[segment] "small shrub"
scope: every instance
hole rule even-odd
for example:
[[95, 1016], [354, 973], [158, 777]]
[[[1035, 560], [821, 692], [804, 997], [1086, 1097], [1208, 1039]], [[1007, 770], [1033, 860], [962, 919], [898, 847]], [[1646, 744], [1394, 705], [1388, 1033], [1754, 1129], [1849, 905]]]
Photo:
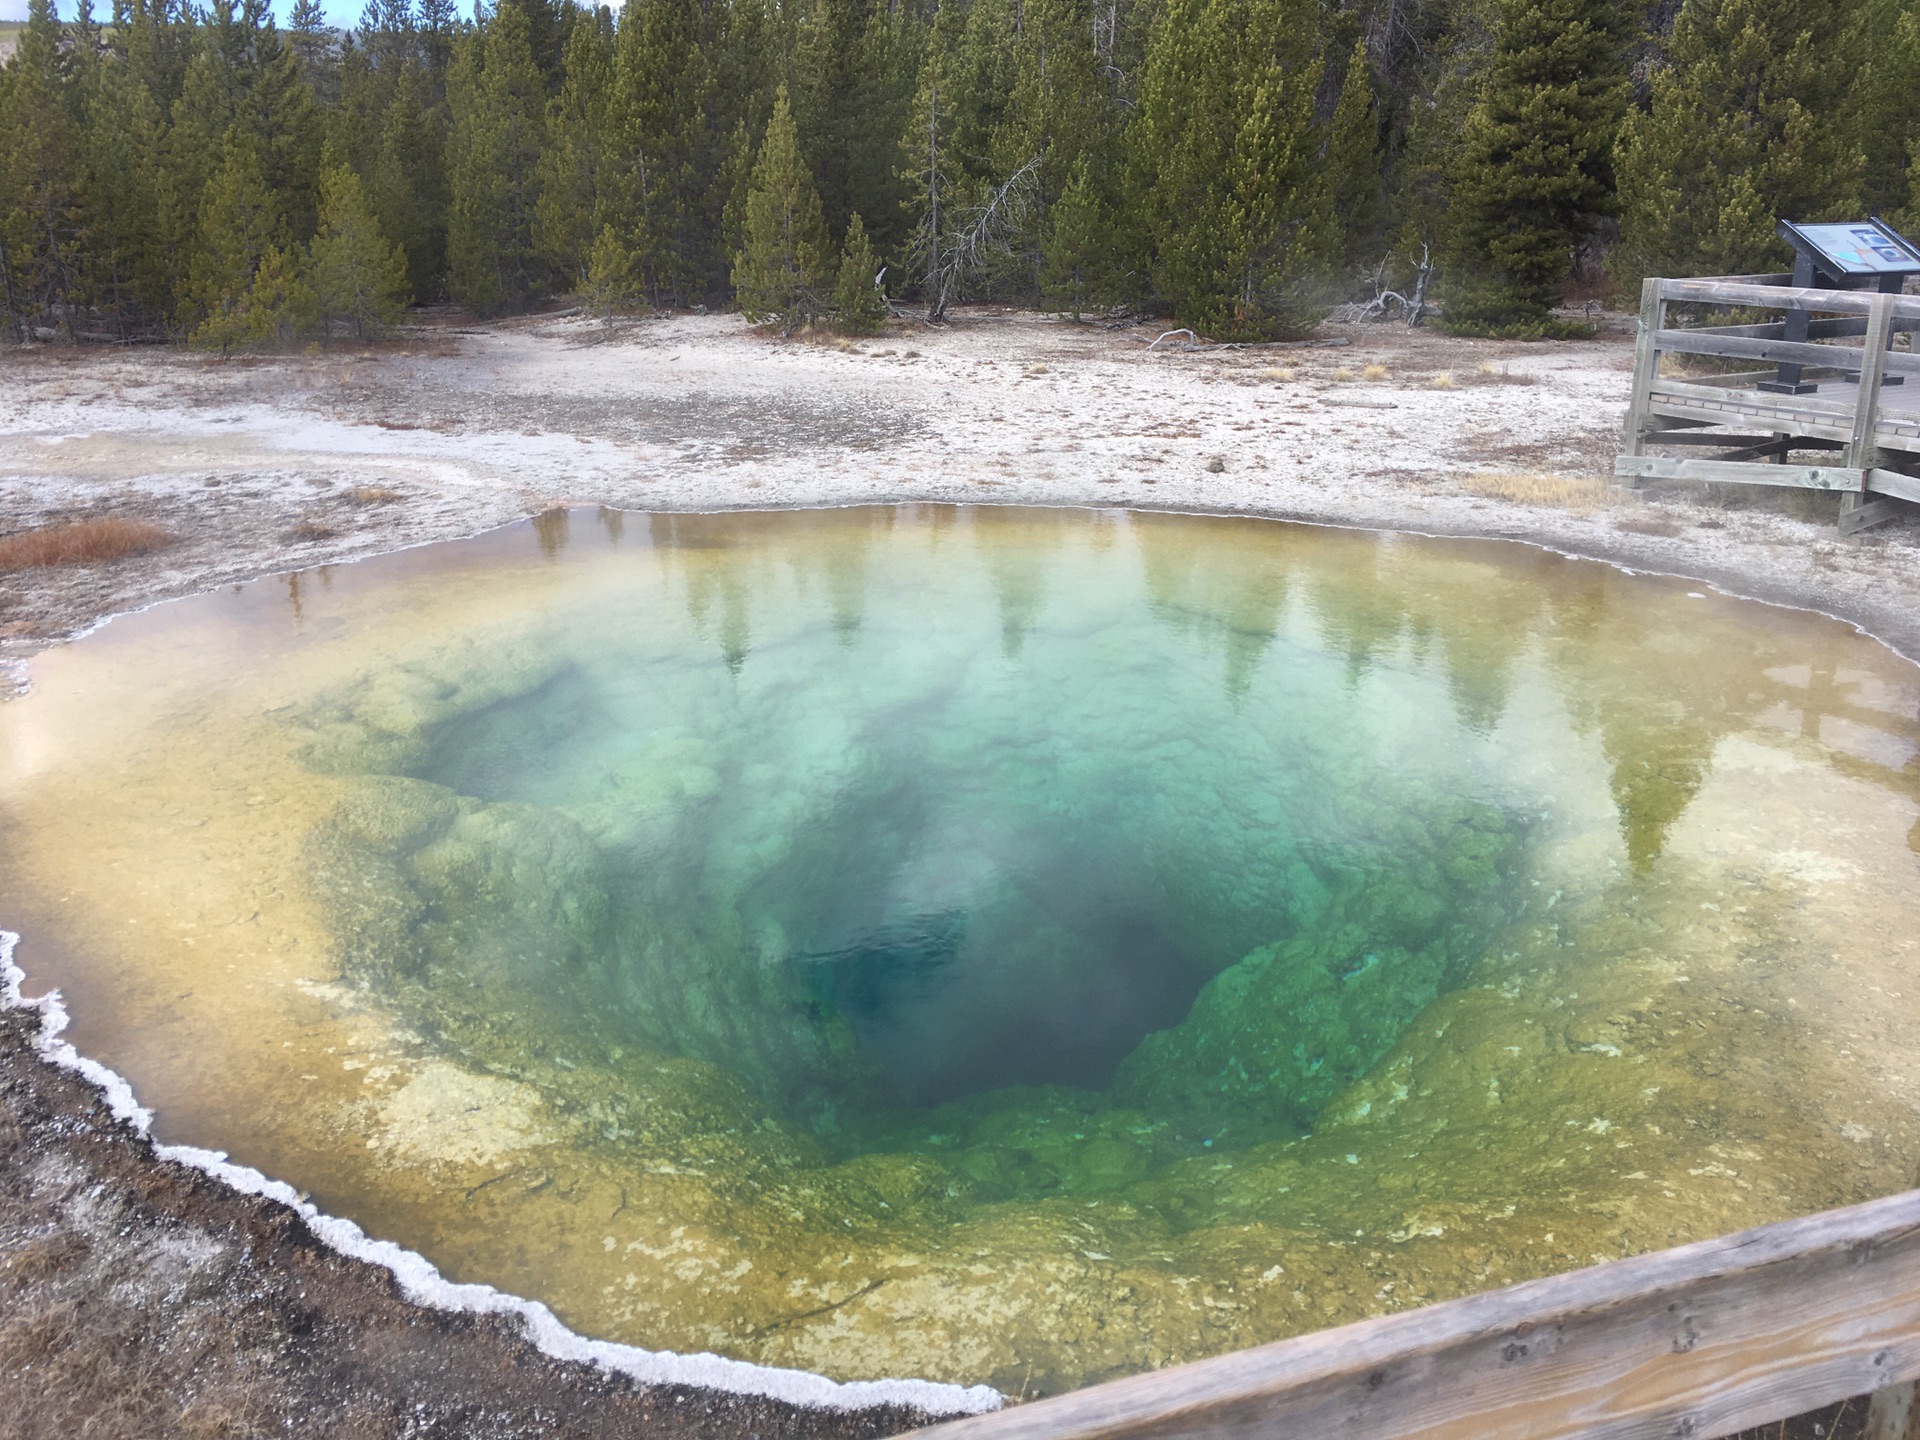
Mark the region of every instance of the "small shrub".
[[1440, 372], [1433, 377], [1430, 383], [1431, 388], [1438, 390], [1452, 390], [1458, 387], [1454, 375], [1450, 372]]
[[1290, 382], [1296, 379], [1297, 373], [1293, 368], [1269, 366], [1261, 371], [1262, 378], [1279, 382]]
[[1367, 364], [1362, 371], [1362, 378], [1369, 381], [1379, 381], [1387, 379], [1390, 373], [1387, 366], [1378, 362]]
[[172, 536], [159, 525], [113, 517], [101, 517], [20, 532], [0, 539], [0, 570], [102, 562], [149, 553], [171, 543]]
[[1353, 380], [1356, 372], [1350, 367], [1342, 366], [1335, 369], [1332, 378], [1339, 383]]

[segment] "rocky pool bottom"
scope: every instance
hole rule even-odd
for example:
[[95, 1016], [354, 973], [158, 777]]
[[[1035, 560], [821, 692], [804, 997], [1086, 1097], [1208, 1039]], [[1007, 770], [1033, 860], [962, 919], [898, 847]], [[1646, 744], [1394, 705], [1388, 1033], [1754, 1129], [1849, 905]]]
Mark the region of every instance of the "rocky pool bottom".
[[[7, 718], [8, 895], [29, 972], [67, 986], [82, 1046], [133, 1077], [169, 1137], [219, 1145], [463, 1277], [542, 1297], [584, 1333], [857, 1377], [921, 1375], [1033, 1394], [1900, 1188], [1911, 1152], [1912, 678], [1905, 665], [1838, 627], [1546, 557], [1209, 522], [960, 517], [859, 512], [617, 536], [579, 515], [571, 544], [529, 529], [433, 555], [137, 616], [44, 663], [38, 693]], [[991, 601], [978, 634], [941, 641], [919, 675], [874, 679], [874, 657], [902, 648], [888, 603], [924, 584], [932, 544]], [[1025, 1012], [1107, 1000], [1086, 948], [1128, 956], [1135, 976], [1077, 1050], [1020, 1023]], [[1061, 779], [1060, 757], [1087, 752], [1079, 716], [1118, 736], [1108, 768]], [[985, 783], [942, 729], [992, 736], [1002, 780]], [[1012, 865], [1072, 843], [1098, 878]], [[825, 839], [853, 794], [867, 854]], [[1046, 733], [1027, 731], [1027, 668], [1048, 687]], [[645, 625], [626, 624], [639, 549]]]

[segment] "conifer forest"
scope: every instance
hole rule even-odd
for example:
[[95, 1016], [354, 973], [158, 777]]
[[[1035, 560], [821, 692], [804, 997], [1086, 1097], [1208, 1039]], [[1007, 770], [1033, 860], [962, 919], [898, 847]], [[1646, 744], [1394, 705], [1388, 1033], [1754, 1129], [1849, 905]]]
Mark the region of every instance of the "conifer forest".
[[218, 351], [273, 348], [375, 333], [410, 305], [449, 301], [490, 316], [568, 296], [591, 310], [734, 306], [753, 319], [871, 331], [898, 305], [937, 321], [960, 301], [996, 300], [1076, 315], [1154, 314], [1219, 340], [1301, 335], [1339, 302], [1439, 306], [1435, 322], [1460, 335], [1549, 336], [1577, 328], [1566, 300], [1624, 295], [1642, 275], [1745, 273], [1783, 265], [1774, 220], [1881, 216], [1920, 229], [1912, 162], [1920, 130], [1920, 3], [1912, 0], [630, 0], [619, 12], [559, 0], [502, 0], [467, 17], [448, 0], [378, 0], [344, 33], [301, 0], [282, 29], [259, 0], [121, 0], [68, 21], [40, 0], [0, 76], [0, 304], [12, 339], [180, 340]]

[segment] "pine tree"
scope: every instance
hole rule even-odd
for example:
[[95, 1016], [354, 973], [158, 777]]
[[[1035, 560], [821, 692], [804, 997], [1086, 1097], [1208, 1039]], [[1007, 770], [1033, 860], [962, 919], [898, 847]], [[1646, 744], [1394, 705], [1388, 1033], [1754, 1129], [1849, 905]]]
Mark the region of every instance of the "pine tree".
[[193, 331], [194, 343], [203, 343], [203, 336], [212, 337], [216, 348], [233, 348], [223, 324], [245, 308], [257, 269], [269, 250], [284, 250], [286, 223], [266, 184], [258, 153], [249, 137], [236, 133], [227, 142], [221, 167], [208, 181], [201, 200], [199, 224], [202, 245], [191, 260], [183, 318]]
[[294, 254], [275, 245], [265, 251], [246, 289], [209, 315], [194, 331], [190, 341], [199, 348], [216, 349], [223, 354], [248, 350], [286, 350], [317, 329], [319, 322], [315, 301]]
[[1153, 277], [1156, 288], [1186, 325], [1222, 339], [1266, 339], [1300, 333], [1316, 322], [1325, 305], [1322, 287], [1336, 238], [1312, 113], [1321, 76], [1317, 52], [1317, 9], [1307, 0], [1170, 0], [1150, 46], [1139, 114], [1131, 133], [1130, 168], [1139, 206], [1154, 240]]
[[295, 0], [288, 18], [289, 42], [300, 66], [301, 74], [321, 104], [330, 106], [338, 96], [339, 74], [339, 53], [333, 30], [327, 21], [320, 0]]
[[1863, 159], [1851, 128], [1836, 123], [1851, 76], [1845, 49], [1837, 45], [1854, 7], [1848, 3], [1808, 6], [1793, 0], [1686, 0], [1674, 24], [1664, 67], [1653, 73], [1650, 109], [1627, 117], [1616, 158], [1623, 231], [1612, 261], [1622, 281], [1649, 275], [1756, 273], [1776, 269], [1787, 255], [1774, 230], [1776, 219], [1844, 219], [1857, 202]]
[[589, 314], [600, 315], [610, 327], [615, 316], [643, 308], [645, 303], [633, 281], [631, 254], [610, 225], [602, 225], [590, 249], [579, 289], [580, 304]]
[[518, 5], [500, 8], [485, 27], [460, 41], [447, 81], [451, 127], [448, 145], [449, 209], [448, 227], [449, 291], [456, 300], [482, 313], [527, 304], [547, 278], [534, 240], [545, 88], [529, 47], [525, 15]]
[[1914, 216], [1913, 165], [1920, 152], [1920, 14], [1908, 0], [1864, 0], [1852, 40], [1857, 80], [1849, 92], [1855, 128], [1863, 155], [1862, 213], [1884, 215], [1899, 228], [1911, 226]]
[[7, 324], [16, 339], [30, 338], [37, 330], [63, 328], [72, 333], [72, 303], [79, 293], [82, 263], [82, 179], [78, 138], [69, 110], [69, 79], [63, 59], [61, 29], [49, 0], [34, 0], [20, 49], [0, 74], [0, 220], [0, 304], [4, 304]]
[[366, 198], [381, 232], [407, 254], [409, 292], [415, 301], [425, 303], [440, 294], [445, 279], [448, 190], [445, 162], [445, 112], [425, 102], [430, 78], [422, 66], [410, 63], [400, 73], [379, 131], [378, 145], [366, 181]]
[[1907, 85], [1905, 99], [1898, 109], [1896, 124], [1902, 124], [1904, 142], [1895, 163], [1901, 171], [1900, 177], [1887, 181], [1886, 200], [1892, 222], [1910, 238], [1920, 232], [1920, 95], [1915, 94], [1915, 77], [1920, 75], [1920, 13], [1910, 9], [1900, 14], [1889, 54], [1889, 70]]
[[195, 31], [193, 56], [171, 115], [171, 150], [187, 195], [197, 198], [223, 154], [230, 131], [243, 136], [258, 158], [263, 181], [293, 240], [303, 240], [313, 232], [324, 127], [294, 52], [275, 27], [266, 0], [214, 0], [205, 20]]
[[86, 299], [97, 313], [103, 329], [121, 339], [161, 335], [172, 306], [164, 270], [158, 263], [160, 200], [157, 160], [163, 149], [164, 123], [152, 95], [123, 56], [102, 52], [83, 52], [80, 76], [80, 186]]
[[1334, 216], [1339, 227], [1342, 253], [1350, 270], [1359, 271], [1381, 250], [1382, 174], [1379, 134], [1370, 59], [1364, 35], [1356, 41], [1347, 63], [1326, 138], [1324, 159]]
[[860, 215], [856, 211], [849, 219], [834, 295], [835, 328], [846, 335], [868, 335], [880, 333], [892, 312], [880, 283], [880, 266], [869, 241]]
[[1445, 256], [1447, 286], [1442, 324], [1450, 333], [1534, 337], [1567, 331], [1551, 315], [1572, 275], [1572, 252], [1581, 235], [1612, 207], [1612, 151], [1626, 103], [1625, 49], [1627, 26], [1619, 0], [1501, 0], [1493, 60], [1459, 146]]
[[855, 211], [874, 218], [874, 231], [886, 245], [903, 235], [903, 188], [898, 178], [894, 148], [912, 102], [912, 53], [918, 42], [917, 25], [910, 7], [877, 5], [868, 0], [817, 0], [804, 13], [796, 35], [794, 109], [806, 159], [816, 179], [829, 232], [843, 235]]
[[906, 258], [928, 304], [929, 319], [940, 320], [947, 296], [942, 278], [949, 266], [949, 236], [969, 194], [969, 183], [955, 139], [956, 109], [950, 98], [956, 86], [949, 73], [951, 68], [944, 31], [957, 11], [947, 6], [936, 18], [933, 38], [924, 61], [919, 88], [901, 142], [901, 179], [913, 190], [908, 210], [914, 222]]
[[522, 17], [531, 59], [542, 80], [544, 92], [550, 94], [560, 85], [563, 68], [563, 57], [576, 7], [565, 0], [500, 0], [496, 15], [509, 8], [518, 10]]
[[1119, 112], [1102, 77], [1095, 48], [1091, 6], [1087, 0], [1022, 0], [1014, 33], [1003, 45], [1010, 53], [1011, 87], [990, 147], [991, 174], [1004, 177], [1037, 156], [1040, 163], [1035, 178], [1034, 233], [1017, 242], [1043, 267], [1050, 215], [1083, 162], [1089, 167], [1088, 185], [1103, 192], [1106, 178], [1119, 169], [1115, 125]]
[[1448, 214], [1460, 140], [1479, 97], [1491, 59], [1494, 35], [1488, 12], [1498, 13], [1492, 0], [1460, 10], [1454, 24], [1414, 37], [1426, 52], [1419, 62], [1403, 58], [1399, 70], [1400, 91], [1382, 94], [1383, 106], [1388, 112], [1381, 129], [1386, 138], [1384, 238], [1386, 242], [1387, 284], [1407, 295], [1420, 285], [1419, 267], [1430, 266], [1449, 229]]
[[536, 211], [537, 241], [545, 258], [558, 274], [574, 281], [585, 275], [591, 249], [603, 224], [606, 152], [612, 96], [612, 37], [602, 32], [594, 15], [583, 14], [576, 20], [565, 54], [560, 91], [548, 105], [540, 198]]
[[821, 308], [819, 290], [829, 251], [820, 201], [802, 154], [785, 87], [781, 87], [752, 173], [744, 222], [744, 243], [734, 262], [733, 281], [737, 305], [750, 320], [781, 322], [790, 328], [815, 318]]
[[717, 245], [728, 195], [724, 177], [732, 131], [717, 129], [712, 76], [706, 44], [707, 12], [698, 0], [649, 0], [624, 12], [617, 34], [613, 115], [614, 172], [620, 179], [608, 216], [633, 250], [636, 263], [655, 304], [696, 303], [720, 289], [725, 272]]
[[420, 0], [418, 32], [427, 85], [424, 97], [429, 107], [436, 107], [443, 102], [445, 77], [451, 62], [453, 44], [460, 28], [454, 0]]
[[1064, 312], [1079, 320], [1084, 311], [1111, 297], [1118, 288], [1114, 271], [1113, 214], [1094, 189], [1090, 159], [1084, 155], [1077, 162], [1063, 193], [1052, 209], [1042, 258], [1041, 281], [1042, 304], [1047, 308]]
[[319, 229], [312, 245], [309, 279], [324, 336], [335, 320], [344, 322], [357, 340], [372, 337], [399, 318], [409, 286], [405, 253], [382, 238], [357, 175], [343, 164], [322, 173]]

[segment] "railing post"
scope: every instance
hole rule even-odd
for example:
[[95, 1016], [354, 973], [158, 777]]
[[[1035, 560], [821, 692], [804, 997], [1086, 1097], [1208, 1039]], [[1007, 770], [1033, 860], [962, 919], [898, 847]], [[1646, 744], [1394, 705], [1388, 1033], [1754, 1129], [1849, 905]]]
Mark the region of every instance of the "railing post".
[[[1659, 367], [1655, 336], [1665, 325], [1665, 304], [1660, 277], [1648, 277], [1643, 284], [1636, 339], [1636, 352], [1630, 404], [1624, 427], [1623, 453], [1629, 456], [1639, 456], [1645, 454], [1645, 433], [1649, 421], [1650, 387]], [[1637, 480], [1629, 478], [1623, 482], [1630, 488], [1638, 484]]]
[[[1852, 431], [1845, 465], [1865, 472], [1874, 468], [1878, 460], [1875, 433], [1892, 327], [1894, 297], [1887, 294], [1875, 295], [1870, 304]], [[1863, 478], [1861, 491], [1842, 495], [1838, 529], [1843, 536], [1890, 517], [1893, 507], [1885, 501], [1869, 501]]]
[[1910, 1381], [1873, 1392], [1863, 1433], [1863, 1440], [1911, 1440], [1915, 1427], [1915, 1383]]

